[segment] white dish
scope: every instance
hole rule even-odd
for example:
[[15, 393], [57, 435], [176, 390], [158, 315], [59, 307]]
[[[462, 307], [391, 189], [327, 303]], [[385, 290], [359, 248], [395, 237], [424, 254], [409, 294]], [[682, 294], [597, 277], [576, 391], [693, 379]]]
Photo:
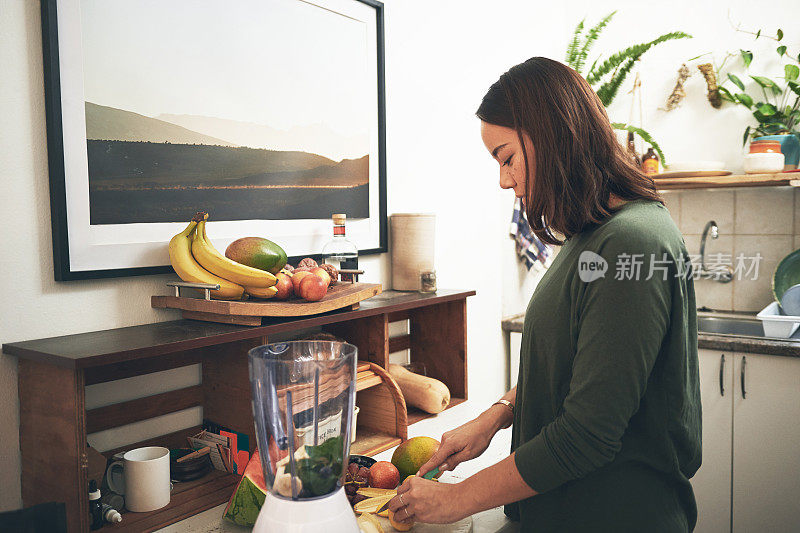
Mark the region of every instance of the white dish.
[[784, 154], [780, 153], [753, 153], [745, 155], [743, 164], [744, 172], [748, 174], [769, 173], [773, 173], [782, 172], [784, 168]]
[[674, 171], [669, 171], [651, 176], [654, 178], [680, 178], [703, 177], [724, 176], [731, 175], [732, 171], [722, 170], [696, 170]]
[[721, 161], [681, 161], [677, 162], [671, 162], [665, 171], [674, 172], [697, 171], [719, 171], [724, 170], [725, 164]]
[[780, 305], [784, 312], [790, 315], [800, 315], [800, 284], [796, 284], [786, 290], [781, 299]]

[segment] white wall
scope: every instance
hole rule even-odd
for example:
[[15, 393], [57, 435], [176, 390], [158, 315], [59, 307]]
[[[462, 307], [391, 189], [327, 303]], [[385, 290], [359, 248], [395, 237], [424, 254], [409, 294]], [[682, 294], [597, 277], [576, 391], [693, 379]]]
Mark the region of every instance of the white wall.
[[[513, 195], [497, 188], [497, 168], [482, 147], [474, 113], [485, 90], [506, 68], [536, 54], [560, 59], [576, 19], [586, 13], [592, 21], [613, 8], [582, 0], [557, 5], [517, 0], [482, 2], [391, 0], [386, 2], [386, 41], [388, 212], [437, 212], [437, 267], [440, 288], [475, 288], [479, 295], [469, 300], [469, 365], [471, 397], [486, 402], [500, 394], [504, 381], [499, 324], [502, 315], [523, 310], [535, 283], [515, 266], [512, 247], [506, 236]], [[64, 283], [53, 282], [42, 78], [41, 39], [38, 3], [33, 0], [0, 0], [0, 197], [3, 201], [0, 217], [0, 274], [6, 286], [0, 313], [0, 341], [8, 342], [174, 319], [173, 313], [151, 310], [148, 296], [161, 291], [167, 276]], [[787, 36], [796, 43], [800, 37], [800, 14], [794, 0], [773, 1], [769, 10], [755, 10], [745, 1], [703, 3], [684, 1], [648, 6], [641, 2], [619, 2], [620, 15], [598, 48], [607, 50], [672, 29], [682, 29], [699, 37], [691, 42], [665, 45], [651, 53], [642, 67], [648, 111], [645, 122], [672, 158], [720, 158], [735, 167], [745, 112], [733, 109], [714, 111], [707, 104], [698, 74], [686, 85], [690, 93], [684, 108], [665, 116], [654, 110], [671, 89], [680, 61], [711, 49], [738, 48], [740, 39], [728, 26], [725, 6], [732, 4], [733, 17], [753, 25], [782, 23]], [[19, 507], [18, 411], [15, 358], [0, 355], [0, 510]], [[373, 256], [363, 261], [371, 280], [389, 281], [387, 259]], [[627, 118], [627, 108], [621, 98], [611, 117]]]

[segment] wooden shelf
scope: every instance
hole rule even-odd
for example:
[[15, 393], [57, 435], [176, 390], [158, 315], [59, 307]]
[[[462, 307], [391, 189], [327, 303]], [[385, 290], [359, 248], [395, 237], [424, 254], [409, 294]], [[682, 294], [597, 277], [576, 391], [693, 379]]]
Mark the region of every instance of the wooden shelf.
[[[411, 425], [422, 420], [435, 416], [435, 414], [431, 414], [421, 410], [414, 407], [408, 407], [408, 425]], [[466, 401], [466, 398], [451, 398], [451, 402], [445, 410], [449, 409]]]
[[356, 441], [351, 444], [350, 453], [360, 455], [371, 456], [398, 445], [404, 440], [395, 435], [375, 430], [368, 427], [357, 426]]
[[[3, 353], [26, 359], [69, 368], [88, 368], [102, 366], [104, 374], [113, 365], [120, 369], [119, 363], [157, 357], [166, 364], [177, 352], [194, 350], [205, 347], [317, 327], [373, 317], [378, 320], [384, 314], [402, 313], [407, 316], [416, 309], [433, 307], [450, 302], [459, 302], [477, 293], [473, 290], [467, 291], [441, 289], [435, 293], [387, 291], [361, 302], [358, 310], [342, 310], [307, 317], [265, 318], [261, 326], [255, 327], [190, 320], [186, 319], [11, 343], [2, 344]], [[187, 357], [183, 353], [177, 357]], [[91, 373], [87, 371], [87, 381]], [[132, 362], [131, 369], [137, 364]]]
[[365, 364], [359, 363], [357, 371], [356, 382], [356, 390], [357, 392], [379, 385], [383, 382], [383, 378], [370, 369], [369, 364]]
[[166, 524], [172, 523], [224, 503], [228, 501], [241, 476], [217, 470], [213, 470], [208, 474], [197, 480], [181, 483], [175, 483], [171, 494], [170, 503], [165, 507], [155, 511], [142, 513], [128, 512], [122, 512], [123, 519], [121, 523], [112, 525], [108, 524], [100, 531], [150, 532], [161, 528]]
[[[391, 448], [400, 444], [403, 440], [395, 435], [379, 431], [366, 427], [358, 426], [356, 436], [356, 440], [351, 446], [350, 453], [362, 455], [371, 456]], [[437, 416], [413, 407], [407, 407], [407, 421], [409, 425], [431, 417]], [[452, 398], [447, 410], [466, 401], [464, 398]]]
[[[247, 354], [254, 347], [268, 343], [273, 335], [321, 329], [357, 346], [359, 363], [356, 369], [357, 439], [351, 448], [353, 454], [373, 455], [406, 441], [408, 424], [431, 416], [407, 407], [399, 386], [387, 371], [390, 352], [408, 348], [412, 362], [425, 363], [428, 375], [443, 382], [450, 390], [454, 406], [467, 399], [466, 301], [475, 291], [441, 290], [434, 294], [388, 291], [362, 302], [358, 310], [345, 310], [298, 318], [268, 318], [256, 327], [182, 320], [6, 344], [2, 351], [18, 357], [18, 389], [20, 410], [21, 488], [24, 507], [51, 501], [66, 502], [69, 532], [88, 532], [88, 468], [87, 435], [191, 408], [202, 407], [203, 417], [248, 435], [254, 447], [255, 439]], [[152, 531], [228, 501], [240, 476], [215, 471], [199, 480], [175, 486], [169, 506], [151, 513], [127, 513], [121, 525], [106, 526], [103, 530]], [[201, 384], [88, 410], [85, 401], [85, 387], [199, 364], [202, 370]], [[108, 459], [120, 451], [148, 445], [172, 447], [185, 446], [186, 437], [201, 430], [196, 426], [101, 452]], [[389, 323], [408, 320], [410, 333], [394, 339], [389, 338]]]
[[682, 190], [704, 188], [760, 187], [771, 186], [800, 186], [800, 173], [775, 173], [773, 174], [754, 174], [702, 177], [660, 178], [654, 178], [654, 182], [658, 190]]

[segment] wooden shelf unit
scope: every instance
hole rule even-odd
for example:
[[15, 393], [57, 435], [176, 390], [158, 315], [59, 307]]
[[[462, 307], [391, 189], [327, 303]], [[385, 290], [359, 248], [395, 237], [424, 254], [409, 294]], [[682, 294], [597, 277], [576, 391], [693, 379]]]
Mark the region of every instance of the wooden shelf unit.
[[724, 176], [696, 177], [666, 178], [654, 178], [654, 182], [658, 190], [680, 190], [704, 188], [726, 188], [749, 187], [780, 186], [800, 186], [800, 172], [791, 172], [787, 173], [757, 174], [730, 175]]
[[[271, 336], [318, 328], [346, 339], [359, 348], [356, 403], [360, 408], [357, 424], [357, 439], [350, 452], [369, 455], [391, 448], [407, 438], [407, 426], [430, 415], [407, 407], [398, 386], [385, 370], [391, 353], [409, 348], [412, 361], [425, 363], [428, 375], [444, 382], [450, 388], [453, 407], [467, 399], [466, 334], [466, 299], [475, 291], [442, 290], [434, 294], [388, 291], [362, 302], [358, 310], [336, 311], [303, 318], [269, 318], [256, 327], [182, 320], [6, 344], [2, 351], [19, 357], [20, 444], [22, 463], [22, 495], [24, 507], [51, 501], [66, 502], [69, 532], [88, 532], [88, 478], [87, 435], [197, 406], [203, 408], [203, 417], [249, 435], [252, 443], [256, 443], [253, 426], [247, 353], [250, 348], [269, 342]], [[239, 476], [216, 471], [194, 482], [175, 485], [169, 506], [150, 513], [126, 513], [121, 526], [106, 525], [104, 530], [152, 531], [228, 501]], [[85, 409], [85, 386], [198, 364], [202, 365], [202, 384], [89, 410]], [[200, 427], [192, 427], [103, 452], [107, 459], [121, 451], [147, 445], [186, 446], [186, 437], [199, 431]], [[408, 320], [410, 334], [389, 338], [389, 323]]]

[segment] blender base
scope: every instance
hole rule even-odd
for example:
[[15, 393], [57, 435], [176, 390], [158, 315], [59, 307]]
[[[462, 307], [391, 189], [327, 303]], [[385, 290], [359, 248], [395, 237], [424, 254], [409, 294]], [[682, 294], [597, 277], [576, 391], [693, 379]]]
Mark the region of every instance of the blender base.
[[358, 533], [359, 529], [354, 513], [342, 488], [327, 497], [306, 501], [296, 501], [286, 500], [275, 496], [268, 490], [265, 500], [252, 531], [256, 533]]

